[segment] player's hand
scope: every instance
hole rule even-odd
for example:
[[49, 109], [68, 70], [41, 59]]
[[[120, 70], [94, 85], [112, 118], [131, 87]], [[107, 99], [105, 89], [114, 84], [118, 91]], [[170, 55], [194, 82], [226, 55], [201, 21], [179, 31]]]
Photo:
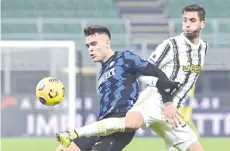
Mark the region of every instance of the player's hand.
[[171, 126], [172, 125], [173, 128], [177, 128], [180, 125], [184, 123], [182, 119], [183, 119], [183, 115], [180, 112], [175, 106], [172, 102], [168, 102], [170, 103], [165, 103], [164, 106], [163, 111], [164, 109], [164, 114], [167, 124], [168, 122]]
[[73, 140], [77, 138], [78, 137], [76, 133], [73, 131], [64, 131], [66, 132], [62, 132], [56, 133], [56, 137], [57, 141], [61, 142], [62, 145], [66, 147], [70, 147], [69, 146]]
[[163, 80], [159, 79], [158, 80], [156, 84], [156, 88], [157, 87], [159, 92], [160, 92], [161, 95], [170, 95], [174, 92], [179, 88], [179, 84], [180, 84], [179, 82], [175, 82], [167, 80]]

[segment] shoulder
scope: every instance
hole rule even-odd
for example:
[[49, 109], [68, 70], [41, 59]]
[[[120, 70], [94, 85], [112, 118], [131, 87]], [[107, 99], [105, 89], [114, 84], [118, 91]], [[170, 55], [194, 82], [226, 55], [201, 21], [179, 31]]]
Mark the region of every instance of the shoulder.
[[128, 54], [128, 55], [132, 54], [136, 54], [132, 51], [130, 50], [121, 51], [124, 53], [122, 54]]
[[173, 37], [171, 37], [169, 38], [171, 42], [172, 45], [184, 45], [186, 43], [185, 40], [184, 36], [181, 34]]
[[169, 38], [164, 40], [157, 46], [164, 46], [162, 45], [166, 46], [164, 45], [170, 45], [171, 43], [171, 38]]
[[118, 50], [120, 51], [116, 51], [116, 52], [118, 56], [125, 55], [131, 53], [131, 51], [127, 50]]
[[169, 45], [167, 46], [174, 47], [172, 46], [179, 43], [183, 43], [184, 41], [182, 36], [181, 35], [177, 35], [177, 36], [170, 37], [162, 41], [158, 46], [166, 46]]
[[126, 51], [119, 51], [118, 53], [118, 57], [119, 55], [125, 57], [123, 58], [128, 58], [132, 56], [137, 56], [134, 52], [129, 50], [124, 50]]
[[208, 42], [202, 39], [201, 40], [201, 44], [207, 47], [208, 47]]
[[164, 40], [159, 44], [157, 46], [155, 50], [157, 52], [167, 50], [171, 50], [173, 47], [173, 37], [171, 37], [169, 38]]
[[136, 60], [138, 56], [133, 52], [130, 50], [118, 50], [120, 51], [116, 51], [116, 60], [121, 59], [125, 61], [130, 60]]

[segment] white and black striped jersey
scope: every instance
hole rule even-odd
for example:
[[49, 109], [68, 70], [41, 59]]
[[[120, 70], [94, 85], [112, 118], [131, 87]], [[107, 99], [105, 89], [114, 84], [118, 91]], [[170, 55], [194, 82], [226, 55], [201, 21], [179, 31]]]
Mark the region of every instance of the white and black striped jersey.
[[164, 71], [170, 80], [180, 82], [180, 88], [175, 93], [175, 95], [173, 101], [177, 103], [179, 107], [186, 97], [188, 93], [191, 89], [193, 85], [196, 81], [203, 66], [206, 53], [208, 49], [208, 44], [204, 40], [200, 39], [198, 45], [195, 45], [188, 40], [184, 35], [183, 33], [175, 37], [170, 38], [164, 41], [160, 44], [158, 46], [152, 53], [148, 59], [148, 61], [154, 64], [158, 67], [163, 71]]

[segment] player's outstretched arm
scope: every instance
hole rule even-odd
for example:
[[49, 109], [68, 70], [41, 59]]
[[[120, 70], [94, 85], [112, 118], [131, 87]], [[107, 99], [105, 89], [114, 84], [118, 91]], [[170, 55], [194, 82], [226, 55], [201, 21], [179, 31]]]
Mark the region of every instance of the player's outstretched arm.
[[[147, 60], [152, 64], [153, 64], [157, 67], [161, 67], [165, 65], [166, 63], [171, 61], [173, 58], [171, 54], [170, 56], [170, 52], [172, 52], [172, 47], [169, 40], [165, 40], [156, 47], [148, 58]], [[157, 84], [158, 78], [156, 77], [150, 76], [140, 75], [138, 79], [145, 84], [146, 84], [150, 86], [156, 87], [156, 82]]]
[[172, 101], [171, 94], [178, 88], [179, 84], [178, 82], [174, 82], [169, 80], [165, 73], [156, 66], [148, 61], [142, 59], [138, 56], [134, 54], [131, 52], [127, 51], [125, 54], [125, 60], [128, 62], [126, 63], [131, 72], [138, 75], [143, 75], [155, 77], [159, 78], [156, 81], [156, 86], [158, 89], [163, 98], [163, 102], [165, 103], [170, 102]]

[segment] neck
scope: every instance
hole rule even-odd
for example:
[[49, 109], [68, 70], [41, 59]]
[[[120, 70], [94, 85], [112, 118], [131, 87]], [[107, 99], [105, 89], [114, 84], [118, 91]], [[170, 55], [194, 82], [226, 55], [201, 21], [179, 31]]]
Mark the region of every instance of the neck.
[[192, 44], [197, 45], [199, 44], [200, 40], [200, 33], [195, 34], [197, 35], [191, 36], [186, 36], [184, 33], [184, 35]]
[[192, 39], [188, 39], [195, 45], [199, 44], [199, 42], [200, 38], [198, 37]]
[[101, 63], [104, 63], [112, 57], [115, 53], [112, 49], [109, 49], [107, 57], [106, 55], [105, 57]]

